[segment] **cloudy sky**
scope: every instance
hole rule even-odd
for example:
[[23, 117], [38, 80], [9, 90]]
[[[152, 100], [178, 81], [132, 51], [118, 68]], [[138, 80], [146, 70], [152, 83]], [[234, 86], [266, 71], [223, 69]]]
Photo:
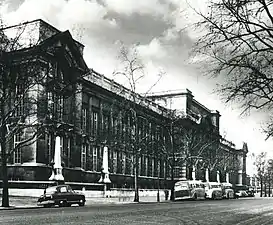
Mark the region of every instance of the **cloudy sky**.
[[[152, 91], [161, 91], [188, 88], [199, 102], [211, 109], [217, 109], [221, 114], [221, 133], [228, 139], [236, 144], [238, 148], [242, 146], [243, 141], [247, 142], [250, 151], [257, 153], [261, 151], [272, 151], [272, 141], [264, 141], [265, 137], [261, 132], [259, 115], [255, 114], [245, 117], [240, 117], [240, 111], [235, 105], [231, 106], [224, 105], [213, 91], [216, 85], [216, 81], [203, 76], [201, 72], [195, 66], [188, 63], [188, 58], [191, 47], [197, 35], [196, 31], [189, 26], [199, 18], [190, 10], [185, 0], [0, 0], [2, 4], [0, 10], [1, 16], [5, 24], [15, 24], [40, 18], [44, 20], [63, 31], [69, 30], [75, 38], [85, 45], [84, 57], [89, 67], [109, 77], [118, 66], [117, 56], [120, 42], [130, 45], [138, 43], [138, 48], [141, 58], [145, 61], [147, 74], [145, 82], [140, 85], [140, 91], [144, 91], [150, 88], [146, 84], [153, 83], [157, 78], [158, 70], [164, 70], [166, 74]], [[200, 10], [206, 10], [205, 0], [188, 0], [192, 6]]]

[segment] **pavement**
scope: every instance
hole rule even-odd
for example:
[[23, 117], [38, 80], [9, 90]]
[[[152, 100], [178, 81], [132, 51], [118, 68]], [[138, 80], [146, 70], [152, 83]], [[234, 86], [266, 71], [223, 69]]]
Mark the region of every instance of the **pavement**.
[[[35, 197], [19, 196], [10, 196], [9, 199], [10, 207], [4, 207], [0, 206], [0, 210], [25, 209], [28, 208], [40, 208], [42, 207], [37, 205], [37, 199], [39, 199]], [[98, 197], [95, 197], [91, 198], [86, 198], [86, 205], [92, 205], [111, 204], [133, 204], [133, 197], [118, 197], [106, 198]], [[140, 197], [140, 202], [142, 203], [153, 202], [157, 202], [156, 196], [151, 196], [153, 197]], [[166, 200], [161, 199], [161, 202], [167, 202]], [[1, 206], [2, 199], [0, 196], [0, 204]]]
[[[42, 207], [37, 205], [37, 199], [39, 199], [35, 197], [17, 196], [10, 196], [9, 199], [10, 207], [4, 207], [0, 206], [0, 209], [1, 210], [21, 209], [32, 208], [38, 208]], [[86, 205], [92, 205], [111, 204], [133, 204], [133, 197], [116, 197], [106, 198], [98, 197], [95, 197], [91, 198], [86, 198]], [[140, 203], [156, 203], [157, 201], [156, 196], [145, 196], [147, 197], [140, 196]], [[258, 199], [256, 198], [263, 199], [273, 199], [273, 197], [260, 197], [258, 193], [253, 197], [249, 197], [247, 198], [254, 199]], [[162, 198], [161, 197], [160, 202], [169, 202], [169, 200], [166, 201], [166, 200]], [[0, 205], [2, 200], [1, 195], [0, 197]]]

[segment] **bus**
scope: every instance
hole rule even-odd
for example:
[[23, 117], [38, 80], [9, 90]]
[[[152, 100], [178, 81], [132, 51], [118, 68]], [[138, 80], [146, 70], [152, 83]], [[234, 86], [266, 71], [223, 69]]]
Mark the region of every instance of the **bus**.
[[215, 182], [204, 182], [205, 188], [206, 198], [209, 199], [222, 199], [223, 195], [222, 197], [222, 190], [221, 183]]
[[196, 180], [187, 180], [185, 181], [179, 181], [175, 183], [174, 190], [174, 194], [175, 200], [193, 199], [194, 200], [201, 199], [205, 199], [205, 187], [202, 181]]

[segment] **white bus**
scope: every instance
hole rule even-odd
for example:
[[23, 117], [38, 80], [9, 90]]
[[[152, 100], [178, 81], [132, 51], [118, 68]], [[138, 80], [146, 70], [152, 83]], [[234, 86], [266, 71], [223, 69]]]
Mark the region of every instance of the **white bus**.
[[180, 181], [176, 182], [174, 188], [174, 192], [175, 200], [192, 199], [196, 200], [199, 199], [205, 199], [205, 187], [202, 181], [196, 180], [187, 180], [185, 181]]

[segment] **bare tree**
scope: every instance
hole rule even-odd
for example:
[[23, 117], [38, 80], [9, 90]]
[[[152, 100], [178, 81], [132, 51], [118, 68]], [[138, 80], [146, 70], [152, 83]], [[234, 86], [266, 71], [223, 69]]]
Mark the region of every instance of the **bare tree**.
[[[166, 132], [160, 136], [160, 145], [162, 153], [166, 156], [167, 162], [171, 169], [171, 180], [172, 184], [171, 193], [171, 200], [174, 200], [174, 177], [176, 172], [175, 168], [181, 169], [182, 166], [186, 166], [189, 168], [196, 168], [197, 166], [202, 169], [209, 166], [213, 169], [219, 162], [216, 158], [217, 158], [217, 153], [219, 149], [219, 141], [220, 136], [212, 132], [206, 125], [202, 124], [197, 124], [192, 121], [185, 119], [185, 115], [178, 114], [174, 111], [169, 118], [169, 122], [167, 122]], [[213, 168], [210, 162], [213, 163]]]
[[[141, 106], [146, 107], [145, 104], [146, 95], [159, 81], [164, 74], [161, 70], [158, 74], [158, 79], [155, 81], [144, 95], [137, 94], [137, 88], [140, 81], [143, 80], [146, 75], [145, 72], [145, 66], [141, 59], [137, 50], [137, 45], [131, 46], [133, 47], [128, 47], [122, 44], [118, 56], [121, 63], [121, 69], [113, 72], [113, 76], [119, 76], [125, 78], [125, 80], [129, 89], [129, 94], [122, 105], [124, 106], [122, 116], [123, 119], [127, 118], [124, 124], [126, 124], [123, 129], [125, 128], [127, 137], [125, 143], [127, 150], [128, 148], [133, 157], [132, 161], [134, 170], [134, 185], [135, 193], [134, 202], [139, 202], [139, 187], [138, 183], [139, 171], [139, 160], [141, 155], [146, 147], [144, 143], [148, 143], [148, 140], [151, 134], [145, 133], [141, 133], [140, 120], [139, 113], [139, 109], [138, 105]], [[154, 140], [149, 141], [153, 142]]]
[[[257, 176], [260, 182], [261, 190], [260, 196], [262, 197], [263, 193], [263, 187], [265, 183], [266, 168], [267, 159], [267, 154], [266, 152], [262, 152], [256, 156], [255, 159], [254, 165], [256, 166], [257, 172]], [[266, 191], [266, 186], [265, 188], [265, 193]]]
[[[229, 0], [208, 1], [208, 13], [202, 13], [195, 10], [198, 15], [201, 19], [196, 25], [197, 28], [202, 30], [202, 35], [196, 42], [193, 52], [193, 56], [197, 56], [197, 61], [202, 61], [209, 75], [218, 78], [221, 83], [218, 87], [217, 91], [222, 94], [226, 102], [235, 102], [240, 104], [244, 113], [254, 110], [271, 112], [273, 107], [273, 84], [272, 69], [273, 47], [272, 41], [273, 35], [273, 30], [272, 26], [273, 20], [272, 10], [273, 2], [270, 0], [251, 0], [247, 1]], [[272, 116], [268, 112], [267, 117], [268, 125], [264, 128], [268, 137], [273, 134]]]
[[[27, 152], [27, 148], [38, 138], [43, 128], [37, 117], [37, 100], [38, 98], [40, 85], [44, 84], [45, 77], [41, 71], [40, 65], [34, 62], [33, 59], [37, 54], [37, 49], [26, 49], [21, 40], [25, 34], [26, 30], [26, 26], [22, 25], [14, 30], [15, 34], [12, 38], [6, 36], [4, 27], [0, 31], [0, 38], [1, 42], [0, 49], [0, 128], [1, 158], [3, 186], [2, 206], [9, 207], [8, 185], [7, 164], [12, 157], [16, 162], [16, 158], [21, 157]], [[32, 158], [31, 154], [29, 157]]]

